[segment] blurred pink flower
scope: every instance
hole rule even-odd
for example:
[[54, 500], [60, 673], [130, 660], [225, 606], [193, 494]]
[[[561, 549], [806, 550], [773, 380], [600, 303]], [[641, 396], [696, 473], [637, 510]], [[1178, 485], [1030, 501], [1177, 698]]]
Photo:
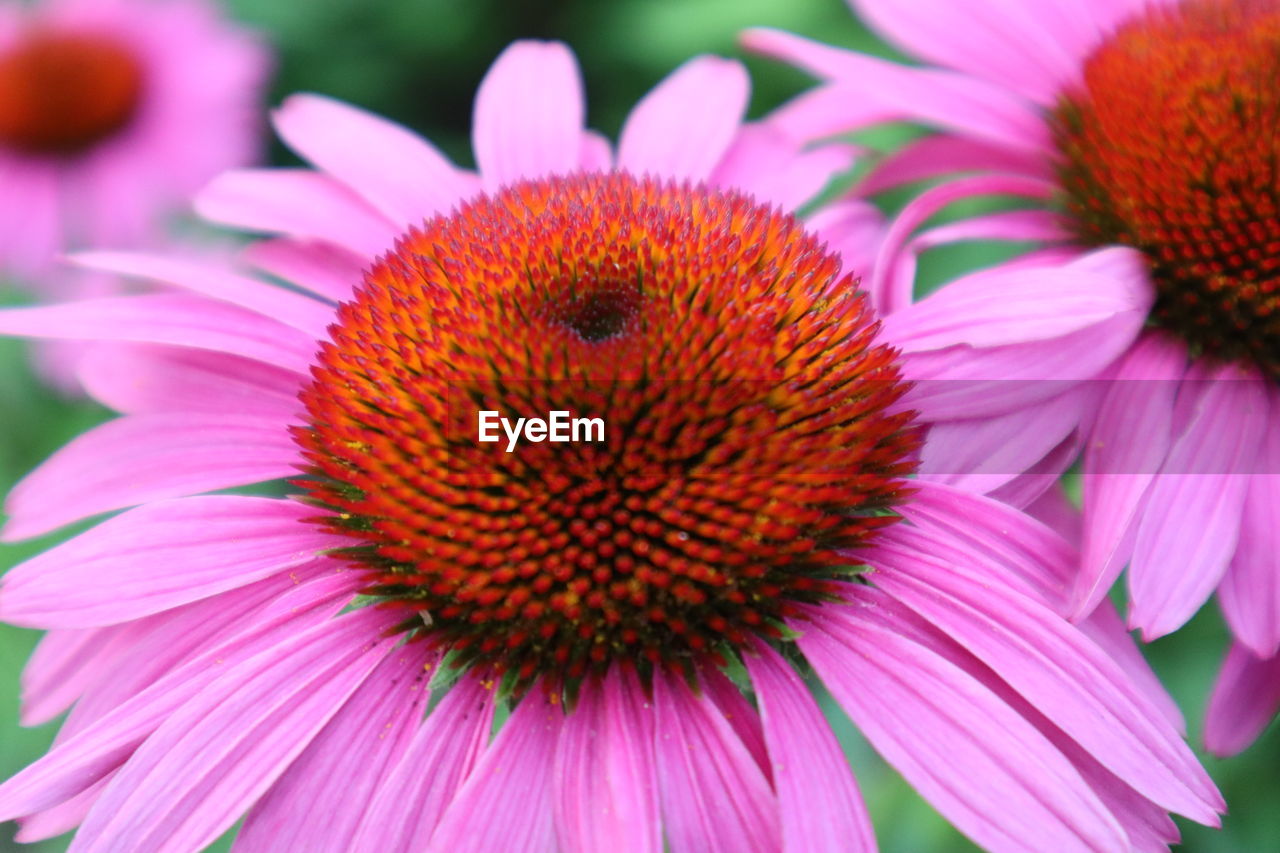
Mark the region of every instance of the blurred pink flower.
[[[1280, 701], [1270, 683], [1246, 689], [1247, 673], [1274, 669], [1280, 636], [1280, 443], [1271, 422], [1280, 412], [1280, 315], [1276, 156], [1280, 153], [1280, 97], [1271, 81], [1280, 70], [1280, 13], [1274, 4], [1239, 0], [1099, 0], [1067, 8], [1060, 4], [852, 0], [870, 24], [905, 51], [944, 67], [909, 67], [768, 30], [751, 31], [744, 38], [751, 48], [793, 62], [822, 78], [822, 85], [780, 110], [772, 126], [799, 140], [818, 139], [889, 120], [913, 121], [937, 130], [879, 164], [862, 188], [865, 193], [924, 179], [948, 178], [907, 205], [881, 256], [912, 258], [923, 246], [910, 233], [954, 200], [987, 194], [1015, 195], [1032, 203], [1030, 209], [993, 214], [941, 227], [991, 239], [1039, 241], [1040, 251], [977, 274], [989, 280], [991, 301], [1015, 305], [1009, 323], [1037, 324], [1039, 316], [1022, 304], [1032, 300], [1046, 313], [1079, 297], [1075, 286], [1045, 286], [1043, 270], [1065, 269], [1098, 246], [1121, 243], [1143, 252], [1150, 313], [1145, 330], [1101, 322], [1028, 355], [1034, 360], [1085, 363], [1097, 382], [1097, 407], [1065, 413], [1085, 432], [1082, 567], [1068, 613], [1077, 617], [1096, 608], [1127, 563], [1131, 625], [1152, 640], [1181, 627], [1215, 591], [1237, 642], [1210, 709], [1209, 744], [1217, 752], [1233, 752], [1247, 744]], [[1232, 711], [1229, 695], [1248, 699], [1249, 708]]]
[[225, 21], [213, 0], [44, 0], [33, 4], [0, 3], [0, 242], [0, 269], [26, 278], [34, 287], [66, 248], [136, 246], [155, 242], [165, 218], [185, 211], [192, 193], [220, 171], [254, 160], [263, 134], [257, 112], [269, 64], [267, 52], [256, 38]]
[[[1223, 801], [1180, 737], [1125, 632], [1102, 614], [1079, 629], [1058, 616], [1076, 553], [1059, 535], [1002, 503], [937, 484], [900, 489], [910, 442], [904, 417], [888, 407], [904, 389], [873, 316], [837, 274], [841, 263], [785, 215], [747, 201], [736, 190], [793, 210], [851, 159], [843, 145], [804, 150], [765, 126], [743, 122], [749, 82], [737, 62], [695, 58], [661, 83], [629, 115], [617, 149], [584, 127], [583, 90], [573, 55], [561, 44], [519, 42], [502, 54], [479, 89], [473, 127], [478, 174], [453, 166], [426, 141], [387, 121], [320, 97], [294, 97], [275, 118], [282, 137], [318, 170], [243, 171], [219, 178], [199, 202], [206, 216], [279, 236], [251, 247], [248, 258], [292, 289], [169, 259], [105, 252], [87, 259], [108, 270], [163, 280], [187, 291], [0, 312], [2, 333], [100, 341], [81, 373], [88, 392], [124, 415], [78, 438], [26, 478], [9, 496], [7, 539], [33, 536], [100, 513], [134, 507], [11, 571], [0, 588], [0, 617], [49, 631], [25, 672], [24, 722], [43, 722], [75, 703], [51, 752], [0, 787], [0, 819], [20, 818], [26, 840], [77, 827], [74, 851], [198, 850], [246, 815], [237, 850], [434, 851], [873, 851], [874, 835], [844, 754], [792, 660], [803, 657], [876, 749], [961, 830], [990, 850], [1153, 850], [1178, 837], [1170, 810], [1214, 826]], [[841, 550], [791, 517], [784, 497], [820, 471], [760, 469], [748, 488], [678, 475], [682, 487], [626, 509], [649, 514], [614, 536], [628, 515], [583, 510], [554, 464], [529, 469], [517, 493], [491, 469], [436, 468], [425, 383], [599, 344], [599, 359], [567, 360], [568, 376], [610, 371], [622, 352], [665, 371], [780, 365], [818, 345], [821, 383], [852, 358], [867, 367], [821, 406], [854, 404], [870, 439], [838, 450], [867, 463], [827, 495], [820, 521], [862, 531], [856, 550]], [[738, 562], [709, 565], [707, 554], [756, 555], [772, 537], [790, 549], [810, 534], [818, 544], [764, 574], [779, 587], [770, 595], [750, 560], [730, 585], [712, 583]], [[531, 686], [490, 742], [494, 714], [508, 707], [484, 663], [529, 653]], [[200, 494], [294, 476], [323, 469], [311, 503], [275, 497]], [[866, 209], [852, 204], [824, 222], [847, 264], [867, 245]], [[602, 283], [601, 301], [557, 303], [520, 315], [510, 294], [525, 281], [551, 294]], [[635, 260], [657, 308], [706, 313], [649, 331], [633, 290]], [[653, 405], [673, 421], [653, 428], [676, 446], [705, 402], [696, 395], [677, 407], [659, 394]], [[814, 403], [802, 373], [768, 389], [767, 411]], [[717, 462], [763, 464], [793, 445], [767, 435]], [[867, 565], [856, 579], [808, 581], [803, 559]], [[831, 514], [872, 494], [903, 516], [895, 525], [878, 512]], [[618, 281], [577, 278], [589, 258], [618, 259]], [[639, 334], [698, 347], [615, 349]], [[944, 302], [914, 321], [945, 340]], [[530, 565], [530, 585], [487, 598]], [[445, 595], [444, 606], [404, 619], [415, 603]], [[639, 194], [626, 206], [582, 188]], [[1082, 265], [1124, 264], [1128, 255], [1104, 254]], [[458, 674], [447, 664], [461, 655], [478, 663]], [[462, 239], [477, 221], [499, 231]], [[815, 306], [777, 296], [823, 296]], [[727, 674], [719, 655], [743, 662]]]

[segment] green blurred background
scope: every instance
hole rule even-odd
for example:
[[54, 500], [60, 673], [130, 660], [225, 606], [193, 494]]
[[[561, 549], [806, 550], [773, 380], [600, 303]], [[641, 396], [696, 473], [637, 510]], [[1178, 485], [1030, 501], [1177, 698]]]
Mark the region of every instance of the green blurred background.
[[[558, 2], [466, 0], [226, 0], [233, 15], [262, 32], [279, 53], [270, 99], [273, 105], [290, 92], [312, 90], [347, 100], [398, 120], [426, 134], [460, 163], [471, 164], [468, 137], [472, 95], [488, 64], [507, 43], [522, 36], [567, 40], [577, 53], [587, 82], [590, 125], [614, 135], [631, 105], [676, 65], [701, 52], [741, 57], [735, 35], [746, 26], [777, 26], [834, 43], [886, 55], [895, 55], [857, 23], [840, 0], [565, 0]], [[92, 404], [64, 400], [44, 389], [31, 373], [23, 346], [0, 340], [0, 492], [68, 439], [108, 415]], [[1221, 832], [1184, 823], [1184, 850], [1253, 853], [1280, 849], [1280, 739], [1274, 726], [1247, 755], [1228, 761], [1205, 760], [1232, 808]], [[833, 721], [856, 770], [883, 850], [889, 853], [939, 853], [974, 849], [874, 755], [846, 721], [833, 713]], [[1193, 737], [1198, 737], [1202, 706], [1226, 639], [1221, 619], [1211, 606], [1182, 631], [1149, 647], [1151, 660], [1189, 717]], [[6, 777], [42, 753], [54, 735], [55, 724], [24, 730], [18, 726], [19, 673], [39, 635], [0, 625], [0, 776]], [[754, 80], [752, 115], [759, 115], [806, 87], [805, 75], [772, 63], [746, 58]], [[934, 256], [924, 268], [929, 278], [940, 279], [983, 259], [984, 248]], [[56, 540], [57, 536], [17, 546], [0, 546], [0, 572]], [[13, 843], [13, 824], [0, 825], [0, 850], [53, 851], [65, 849], [66, 839], [30, 846]], [[881, 149], [904, 137], [901, 128], [861, 140]], [[278, 164], [295, 162], [274, 142], [269, 157]], [[17, 290], [0, 286], [0, 300], [23, 301]]]

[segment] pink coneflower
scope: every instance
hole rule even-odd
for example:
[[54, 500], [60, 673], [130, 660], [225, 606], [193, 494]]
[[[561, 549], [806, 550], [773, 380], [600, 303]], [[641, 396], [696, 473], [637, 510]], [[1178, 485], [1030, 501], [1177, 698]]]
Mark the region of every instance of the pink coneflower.
[[[1215, 590], [1237, 642], [1210, 711], [1207, 741], [1216, 752], [1234, 752], [1248, 743], [1280, 702], [1272, 680], [1252, 687], [1248, 673], [1274, 672], [1280, 643], [1280, 446], [1267, 418], [1280, 410], [1280, 223], [1279, 212], [1280, 105], [1274, 80], [1280, 71], [1280, 8], [1275, 3], [1234, 0], [1089, 3], [1069, 12], [1053, 4], [860, 2], [853, 5], [890, 39], [949, 70], [905, 67], [767, 30], [747, 35], [753, 47], [800, 64], [828, 81], [781, 112], [776, 125], [799, 138], [816, 138], [888, 118], [915, 120], [940, 130], [884, 162], [871, 188], [959, 172], [975, 173], [925, 193], [906, 210], [903, 236], [947, 202], [982, 193], [1017, 193], [1049, 209], [1021, 211], [974, 223], [989, 236], [1041, 240], [1052, 246], [1038, 257], [1066, 266], [1091, 247], [1120, 243], [1143, 251], [1152, 305], [1146, 328], [1100, 377], [1108, 380], [1084, 455], [1085, 486], [1082, 569], [1070, 609], [1074, 616], [1092, 611], [1127, 563], [1132, 625], [1150, 640], [1180, 628]], [[1048, 308], [1071, 297], [1071, 289], [1047, 288], [1032, 275], [1005, 275], [1000, 282], [1008, 298], [1036, 299]], [[1086, 353], [1065, 340], [1053, 356], [1070, 360]]]
[[44, 0], [30, 5], [12, 1], [0, 4], [0, 198], [0, 268], [25, 275], [45, 272], [66, 247], [136, 246], [153, 237], [163, 218], [183, 209], [191, 194], [220, 171], [251, 161], [262, 136], [255, 112], [267, 69], [267, 54], [256, 40], [224, 20], [209, 0]]
[[[479, 176], [456, 168], [409, 131], [328, 100], [294, 99], [276, 119], [286, 140], [323, 171], [243, 173], [218, 182], [203, 208], [290, 236], [258, 245], [252, 255], [295, 289], [161, 259], [103, 255], [99, 263], [167, 280], [187, 290], [2, 313], [0, 331], [104, 341], [83, 373], [89, 391], [125, 415], [75, 440], [13, 490], [7, 537], [31, 536], [109, 510], [134, 507], [11, 571], [0, 590], [0, 616], [49, 631], [26, 673], [26, 721], [35, 723], [74, 705], [51, 752], [0, 787], [0, 818], [21, 818], [26, 839], [80, 826], [72, 850], [197, 850], [245, 816], [236, 849], [327, 851], [855, 851], [876, 846], [851, 770], [802, 676], [811, 667], [879, 751], [961, 830], [991, 850], [1153, 850], [1178, 836], [1168, 811], [1215, 825], [1222, 800], [1155, 700], [1125, 672], [1123, 635], [1094, 623], [1099, 644], [1056, 614], [1074, 557], [1065, 540], [1004, 504], [933, 484], [909, 485], [920, 435], [901, 405], [907, 388], [865, 298], [836, 255], [791, 216], [747, 196], [822, 184], [849, 159], [843, 148], [803, 151], [742, 120], [748, 81], [737, 63], [696, 58], [665, 81], [631, 113], [617, 151], [583, 127], [582, 89], [572, 54], [560, 44], [516, 43], [481, 84], [474, 126]], [[479, 443], [477, 413], [530, 414], [598, 415], [608, 431], [603, 442]], [[289, 478], [297, 498], [202, 493]]]

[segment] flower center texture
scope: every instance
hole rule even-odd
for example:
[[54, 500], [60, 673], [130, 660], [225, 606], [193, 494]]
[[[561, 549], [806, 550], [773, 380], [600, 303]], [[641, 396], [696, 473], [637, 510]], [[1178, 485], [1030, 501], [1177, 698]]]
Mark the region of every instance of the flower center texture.
[[[304, 398], [310, 424], [296, 431], [313, 471], [304, 481], [310, 498], [333, 512], [323, 522], [356, 540], [346, 553], [371, 574], [367, 593], [407, 612], [406, 626], [452, 652], [460, 665], [485, 666], [521, 685], [540, 677], [564, 684], [624, 658], [643, 672], [724, 658], [753, 634], [778, 637], [795, 603], [828, 599], [831, 581], [859, 570], [848, 553], [893, 520], [919, 441], [906, 413], [890, 411], [904, 391], [892, 349], [875, 342], [877, 327], [854, 280], [796, 220], [734, 194], [611, 173], [522, 182], [412, 229], [370, 271], [351, 301], [342, 305]], [[556, 413], [601, 421], [598, 436], [565, 428], [566, 441], [532, 437], [479, 441], [478, 418], [486, 411], [510, 420]]]
[[1280, 378], [1280, 8], [1276, 0], [1203, 0], [1151, 11], [1124, 26], [1086, 61], [1082, 88], [1064, 96], [1054, 120], [1063, 156], [1062, 181], [1081, 238], [1089, 244], [1122, 243], [1142, 250], [1149, 260], [1158, 294], [1152, 321], [1181, 335], [1196, 353], [1253, 363], [1274, 378]]
[[69, 154], [79, 152], [105, 139], [128, 124], [136, 112], [143, 91], [143, 70], [132, 51], [113, 39], [96, 35], [35, 33], [29, 35], [0, 56], [0, 143], [33, 154]]

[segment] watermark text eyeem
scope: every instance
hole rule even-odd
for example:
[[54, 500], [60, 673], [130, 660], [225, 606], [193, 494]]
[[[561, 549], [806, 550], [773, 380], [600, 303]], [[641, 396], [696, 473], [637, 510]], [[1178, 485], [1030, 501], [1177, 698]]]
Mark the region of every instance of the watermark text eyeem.
[[605, 423], [603, 418], [573, 417], [568, 410], [556, 410], [549, 412], [546, 419], [535, 417], [529, 418], [519, 417], [514, 420], [501, 416], [498, 410], [480, 410], [478, 414], [477, 441], [489, 443], [500, 441], [499, 427], [507, 439], [506, 452], [512, 453], [521, 439], [536, 443], [546, 441], [555, 443], [572, 442], [605, 442]]

